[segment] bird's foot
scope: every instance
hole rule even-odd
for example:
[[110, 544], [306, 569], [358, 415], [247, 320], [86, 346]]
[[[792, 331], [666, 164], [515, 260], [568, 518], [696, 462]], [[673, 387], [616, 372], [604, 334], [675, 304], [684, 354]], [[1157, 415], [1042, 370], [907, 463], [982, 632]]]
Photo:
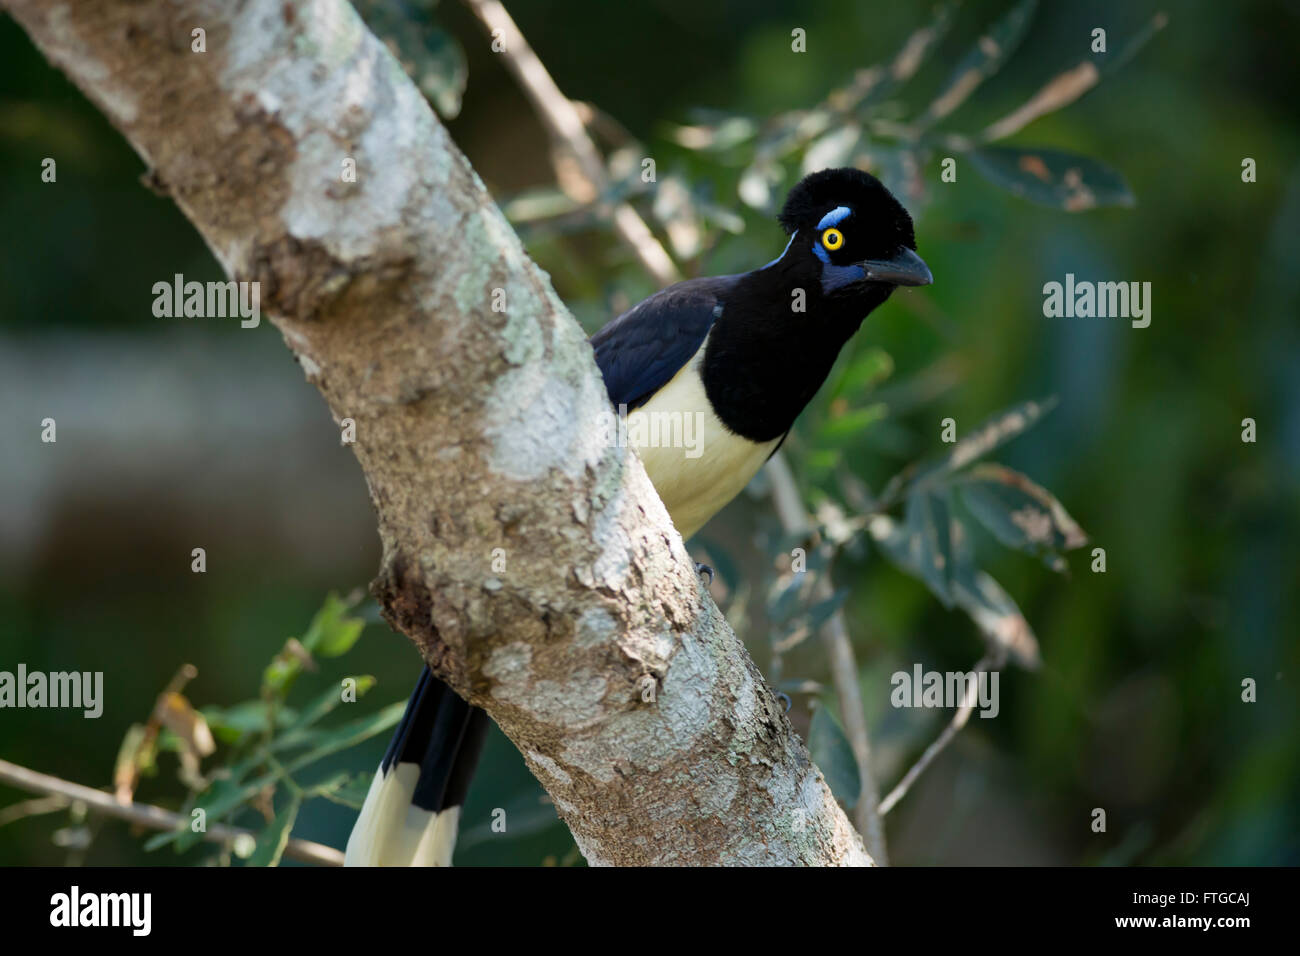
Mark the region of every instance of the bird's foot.
[[696, 573], [702, 576], [707, 576], [707, 580], [706, 587], [712, 584], [714, 577], [714, 572], [713, 568], [705, 564], [696, 562], [695, 567]]
[[779, 700], [783, 700], [785, 705], [784, 711], [788, 713], [792, 706], [792, 700], [788, 695], [782, 692], [778, 692], [776, 696]]

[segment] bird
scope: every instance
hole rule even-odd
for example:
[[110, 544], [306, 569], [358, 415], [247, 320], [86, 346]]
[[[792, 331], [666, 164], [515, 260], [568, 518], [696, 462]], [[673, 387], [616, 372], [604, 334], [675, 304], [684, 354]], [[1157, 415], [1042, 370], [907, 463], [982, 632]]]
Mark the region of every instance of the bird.
[[[627, 434], [678, 532], [687, 540], [742, 490], [788, 436], [794, 422], [825, 381], [839, 353], [869, 315], [898, 288], [932, 284], [931, 270], [917, 253], [913, 221], [901, 202], [873, 175], [852, 167], [826, 169], [806, 175], [790, 190], [777, 219], [789, 238], [782, 253], [764, 266], [742, 274], [684, 280], [655, 293], [601, 328], [589, 340], [611, 404], [625, 422]], [[426, 667], [369, 790], [345, 851], [346, 865], [450, 866], [461, 810], [490, 723], [485, 712], [462, 699]], [[670, 435], [682, 440], [661, 442], [667, 423]]]

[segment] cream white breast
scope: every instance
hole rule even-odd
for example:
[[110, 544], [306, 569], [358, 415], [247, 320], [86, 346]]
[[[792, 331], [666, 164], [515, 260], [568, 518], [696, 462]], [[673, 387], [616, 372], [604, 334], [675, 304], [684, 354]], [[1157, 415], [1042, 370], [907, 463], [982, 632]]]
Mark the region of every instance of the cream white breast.
[[779, 439], [757, 444], [728, 430], [715, 415], [706, 396], [700, 370], [707, 339], [691, 360], [645, 404], [627, 415], [627, 444], [636, 447], [648, 474], [682, 537], [689, 538], [743, 489], [779, 443]]

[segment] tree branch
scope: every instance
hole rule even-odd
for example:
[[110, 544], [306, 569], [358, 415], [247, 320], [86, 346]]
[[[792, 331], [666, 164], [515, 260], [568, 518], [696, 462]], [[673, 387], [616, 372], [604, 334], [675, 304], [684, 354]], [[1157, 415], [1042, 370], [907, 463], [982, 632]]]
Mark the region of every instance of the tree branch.
[[[189, 828], [189, 818], [155, 806], [133, 802], [120, 802], [110, 794], [23, 767], [0, 759], [0, 781], [20, 789], [61, 798], [64, 806], [77, 800], [97, 812], [155, 830], [172, 830]], [[339, 850], [315, 842], [291, 838], [286, 845], [284, 855], [301, 861], [330, 866], [343, 866], [343, 854]], [[255, 837], [251, 830], [214, 823], [202, 835], [208, 842], [230, 843], [240, 836]], [[51, 806], [38, 812], [57, 810], [60, 806]], [[9, 821], [0, 813], [0, 823]]]
[[[576, 105], [562, 93], [505, 8], [498, 0], [465, 0], [466, 4], [486, 29], [501, 45], [501, 54], [554, 140], [574, 156], [582, 173], [598, 198], [609, 188], [604, 162], [588, 134]], [[666, 286], [680, 280], [681, 276], [671, 258], [645, 222], [629, 203], [617, 203], [609, 213], [614, 230], [634, 252], [644, 267], [662, 285]]]
[[[879, 814], [884, 817], [908, 793], [912, 785], [966, 725], [977, 702], [977, 697], [973, 691], [968, 696], [965, 691], [972, 688], [966, 687], [952, 718], [937, 738], [926, 749], [916, 763], [911, 766], [900, 781], [879, 804]], [[973, 671], [977, 676], [984, 671], [999, 668], [1005, 661], [1005, 652], [988, 654], [974, 665]]]
[[[879, 792], [871, 762], [871, 741], [858, 681], [858, 670], [847, 626], [842, 610], [837, 609], [822, 627], [822, 634], [846, 736], [854, 755], [861, 783], [859, 798], [854, 808], [854, 823], [864, 838], [866, 848], [878, 865], [887, 865], [886, 840], [881, 815], [878, 811]], [[787, 461], [779, 450], [767, 464], [767, 475], [771, 484], [774, 507], [786, 533], [812, 534], [812, 524]], [[828, 600], [834, 594], [829, 566], [816, 587], [815, 600]]]
[[[64, 70], [129, 140], [235, 280], [260, 282], [261, 300], [337, 421], [354, 420], [356, 453], [376, 508], [384, 559], [373, 589], [390, 624], [412, 638], [434, 671], [490, 715], [523, 753], [592, 864], [870, 864], [870, 859], [766, 684], [707, 594], [637, 458], [603, 438], [611, 419], [605, 390], [583, 335], [400, 66], [343, 0], [139, 3], [128, 0], [0, 0], [50, 60]], [[191, 52], [192, 30], [206, 30], [207, 52]], [[341, 177], [345, 159], [356, 161], [356, 183]]]

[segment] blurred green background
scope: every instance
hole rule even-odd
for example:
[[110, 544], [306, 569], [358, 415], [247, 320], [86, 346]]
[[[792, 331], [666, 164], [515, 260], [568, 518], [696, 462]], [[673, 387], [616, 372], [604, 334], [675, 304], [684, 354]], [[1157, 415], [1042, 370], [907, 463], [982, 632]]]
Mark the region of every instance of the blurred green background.
[[[1300, 85], [1300, 3], [1155, 3], [1042, 4], [1012, 57], [944, 127], [971, 133], [1015, 108], [1051, 77], [1088, 57], [1091, 31], [1101, 26], [1115, 45], [1167, 10], [1169, 25], [1081, 100], [1032, 124], [1009, 141], [1092, 156], [1121, 173], [1137, 203], [1072, 214], [1028, 202], [992, 185], [960, 159], [956, 183], [940, 183], [937, 157], [917, 172], [926, 194], [908, 199], [935, 286], [895, 298], [866, 322], [840, 372], [874, 347], [892, 356], [893, 372], [871, 399], [888, 412], [846, 447], [822, 448], [818, 426], [837, 413], [826, 392], [786, 446], [810, 500], [836, 495], [825, 453], [840, 457], [873, 489], [911, 460], [941, 452], [939, 421], [951, 416], [962, 430], [1019, 401], [1058, 395], [1056, 411], [996, 456], [1051, 490], [1108, 556], [1106, 574], [1090, 573], [1088, 549], [1069, 554], [1071, 574], [1059, 577], [1028, 556], [981, 544], [980, 561], [1017, 601], [1041, 642], [1042, 670], [1003, 672], [1001, 715], [972, 723], [887, 820], [892, 859], [899, 864], [1300, 864], [1300, 710], [1297, 706], [1300, 561], [1300, 140], [1293, 93]], [[110, 785], [119, 742], [185, 661], [199, 669], [185, 693], [200, 707], [256, 698], [263, 668], [289, 635], [300, 635], [328, 592], [363, 588], [377, 568], [378, 544], [363, 478], [319, 399], [268, 322], [246, 331], [233, 321], [156, 319], [150, 311], [154, 281], [219, 278], [213, 258], [173, 204], [140, 186], [143, 163], [7, 17], [0, 29], [0, 670], [103, 670], [107, 704], [98, 721], [60, 710], [0, 710], [0, 758], [95, 787]], [[785, 245], [770, 213], [745, 206], [736, 193], [744, 163], [681, 146], [674, 127], [698, 122], [701, 108], [762, 119], [814, 105], [868, 64], [886, 63], [931, 15], [930, 5], [864, 2], [518, 0], [507, 6], [564, 91], [615, 119], [659, 168], [744, 224], [743, 233], [708, 230], [686, 270], [707, 275], [755, 268]], [[883, 789], [889, 789], [950, 715], [889, 707], [889, 675], [899, 669], [967, 670], [982, 652], [973, 624], [869, 549], [838, 560]], [[469, 83], [450, 131], [502, 202], [554, 183], [547, 136], [470, 14], [447, 1], [433, 15], [466, 56]], [[495, 730], [466, 808], [458, 864], [574, 862], [574, 846], [508, 742]], [[530, 250], [590, 331], [655, 287], [606, 227], [573, 221], [522, 229]], [[0, 863], [166, 864], [207, 860], [213, 850], [143, 852], [144, 836], [112, 820], [86, 828], [63, 811], [0, 825]], [[349, 655], [301, 678], [304, 700], [346, 672], [375, 674], [367, 710], [406, 697], [420, 664], [407, 640], [374, 623]], [[1065, 276], [1152, 283], [1152, 323], [1043, 317], [1041, 286]], [[1013, 4], [971, 1], [956, 8], [950, 31], [916, 77], [890, 99], [899, 118], [920, 114], [979, 35]], [[771, 505], [744, 495], [704, 532], [701, 543], [733, 564], [725, 600], [756, 575]], [[310, 800], [293, 834], [342, 847], [354, 815], [347, 807]], [[184, 797], [170, 753], [136, 797], [175, 808]], [[373, 770], [387, 734], [323, 763], [323, 770]], [[784, 678], [829, 681], [815, 644], [784, 661]], [[777, 198], [799, 177], [798, 162], [782, 162]], [[758, 625], [747, 636], [761, 667], [770, 659]], [[190, 573], [190, 550], [207, 548], [207, 574]], [[38, 441], [43, 417], [58, 421], [57, 444]], [[509, 811], [505, 835], [486, 828], [495, 807]], [[42, 158], [57, 158], [57, 183], [40, 182]], [[790, 53], [792, 28], [807, 30], [807, 53]], [[1258, 182], [1242, 183], [1242, 158], [1257, 160]], [[1258, 703], [1241, 702], [1242, 679], [1258, 682]], [[1107, 832], [1091, 831], [1092, 808], [1107, 809]], [[1244, 417], [1257, 421], [1258, 442], [1241, 442]], [[27, 798], [0, 785], [0, 807]], [[791, 715], [807, 731], [807, 699]]]

